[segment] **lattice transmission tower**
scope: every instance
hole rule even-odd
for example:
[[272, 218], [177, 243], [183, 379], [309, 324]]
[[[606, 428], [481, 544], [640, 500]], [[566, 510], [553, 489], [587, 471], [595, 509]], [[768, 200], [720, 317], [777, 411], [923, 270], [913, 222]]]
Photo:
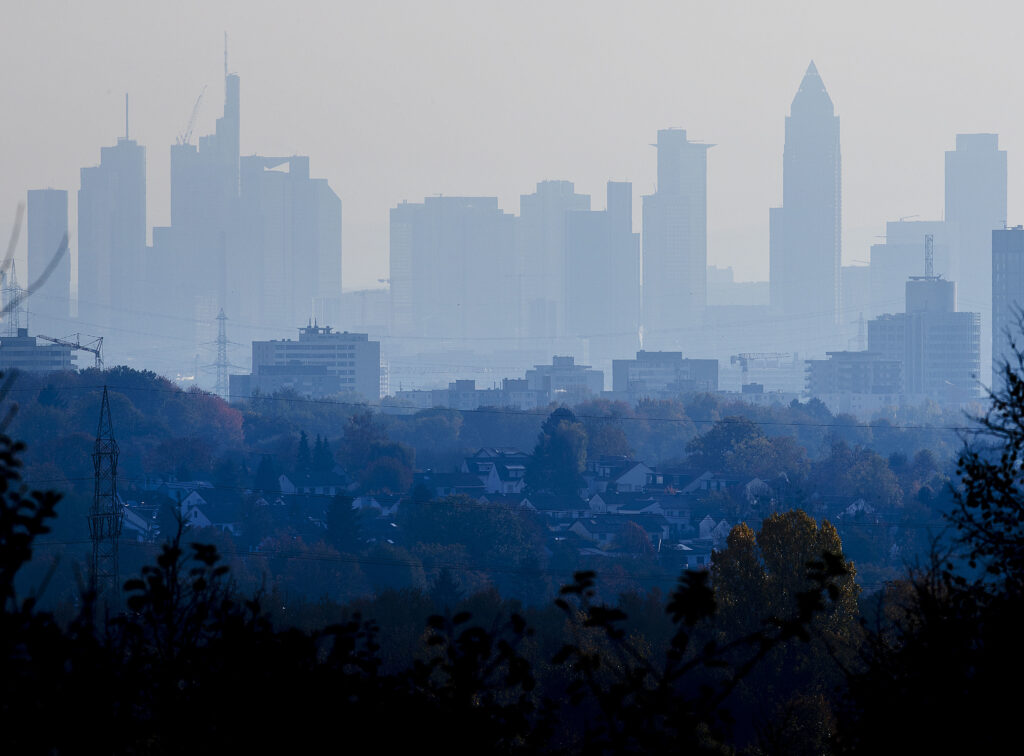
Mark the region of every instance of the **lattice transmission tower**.
[[[218, 325], [218, 335], [216, 341], [212, 342], [216, 349], [216, 356], [214, 364], [202, 366], [206, 369], [215, 369], [215, 377], [214, 393], [226, 401], [230, 400], [229, 393], [229, 369], [242, 367], [229, 362], [228, 353], [228, 348], [237, 344], [228, 339], [226, 325], [228, 319], [222, 307], [217, 317]], [[198, 376], [198, 369], [195, 374]]]
[[7, 336], [12, 337], [18, 336], [19, 328], [28, 328], [27, 291], [19, 285], [16, 270], [16, 264], [12, 261], [9, 276], [4, 275], [2, 290], [3, 307], [6, 314]]
[[93, 552], [90, 575], [90, 586], [98, 597], [112, 588], [111, 596], [116, 598], [119, 587], [118, 541], [122, 530], [123, 512], [118, 498], [116, 478], [119, 449], [113, 433], [107, 387], [104, 386], [99, 420], [93, 455], [95, 481], [94, 498], [88, 517]]

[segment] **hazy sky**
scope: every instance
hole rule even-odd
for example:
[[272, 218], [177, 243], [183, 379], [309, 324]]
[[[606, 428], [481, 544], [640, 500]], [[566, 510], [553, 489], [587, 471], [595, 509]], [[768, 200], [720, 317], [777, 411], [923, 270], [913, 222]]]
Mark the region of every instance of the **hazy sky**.
[[472, 2], [61, 2], [5, 3], [0, 94], [4, 112], [0, 148], [0, 232], [5, 233], [27, 189], [50, 186], [70, 190], [73, 217], [80, 167], [98, 163], [100, 148], [124, 134], [123, 93], [131, 94], [131, 136], [147, 146], [149, 226], [169, 221], [169, 146], [185, 127], [198, 93], [208, 84], [194, 134], [208, 134], [223, 104], [223, 32], [229, 32], [230, 68], [242, 77], [242, 154], [308, 154], [313, 175], [327, 178], [343, 202], [345, 288], [372, 286], [387, 275], [387, 216], [391, 205], [433, 194], [498, 196], [503, 210], [518, 213], [519, 197], [542, 179], [571, 179], [603, 209], [605, 180], [633, 180], [640, 231], [639, 196], [655, 189], [654, 143], [658, 128], [683, 127], [692, 138], [717, 144], [709, 155], [709, 263], [734, 266], [740, 279], [766, 279], [768, 266], [768, 207], [780, 203], [784, 118], [809, 59], [814, 59], [841, 117], [845, 262], [866, 261], [872, 237], [898, 216], [942, 217], [943, 151], [953, 148], [955, 132], [996, 131], [1009, 156], [1009, 222], [1024, 221], [1016, 179], [1024, 165], [1024, 68], [1019, 49], [1024, 10], [1012, 3], [840, 2]]

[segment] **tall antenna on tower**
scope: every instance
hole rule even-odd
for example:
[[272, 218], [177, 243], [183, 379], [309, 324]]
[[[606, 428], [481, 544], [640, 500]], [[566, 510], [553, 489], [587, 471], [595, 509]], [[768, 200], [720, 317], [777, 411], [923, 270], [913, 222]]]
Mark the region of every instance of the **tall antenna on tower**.
[[119, 577], [118, 544], [123, 522], [123, 513], [117, 493], [116, 479], [119, 450], [113, 434], [107, 387], [104, 386], [99, 420], [93, 455], [94, 469], [94, 499], [88, 517], [89, 527], [93, 548], [90, 576], [90, 586], [96, 597], [113, 588], [112, 598], [116, 602]]
[[224, 33], [224, 76], [226, 80], [229, 71], [228, 64], [228, 36], [226, 30]]
[[125, 96], [125, 140], [127, 141], [129, 138], [129, 95], [126, 91]]
[[934, 277], [934, 238], [933, 234], [925, 234], [925, 277], [931, 278]]

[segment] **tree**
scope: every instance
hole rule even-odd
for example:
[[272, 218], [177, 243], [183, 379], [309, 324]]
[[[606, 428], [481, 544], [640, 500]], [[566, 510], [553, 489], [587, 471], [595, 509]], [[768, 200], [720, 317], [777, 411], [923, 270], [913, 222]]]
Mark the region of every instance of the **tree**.
[[652, 558], [655, 554], [655, 549], [647, 532], [636, 522], [628, 521], [616, 538], [616, 546], [627, 553]]
[[528, 462], [525, 477], [527, 487], [532, 491], [553, 493], [563, 495], [577, 495], [583, 484], [581, 475], [586, 466], [587, 435], [583, 426], [569, 408], [559, 407], [544, 422], [531, 458]]
[[328, 473], [333, 470], [335, 463], [333, 455], [330, 448], [329, 441], [325, 435], [322, 439], [318, 433], [313, 453], [312, 462], [312, 470], [319, 473]]
[[705, 433], [695, 438], [687, 445], [688, 461], [691, 465], [714, 470], [724, 469], [726, 462], [726, 455], [742, 444], [761, 438], [765, 435], [758, 425], [747, 418], [736, 416], [729, 416], [716, 423]]
[[375, 416], [371, 411], [367, 410], [353, 414], [349, 417], [339, 451], [340, 460], [345, 470], [351, 473], [357, 473], [368, 463], [372, 448], [375, 443], [387, 442], [387, 435], [375, 420]]
[[361, 472], [359, 478], [361, 491], [368, 494], [381, 493], [391, 494], [407, 492], [412, 483], [413, 475], [411, 467], [401, 459], [391, 456], [380, 456], [368, 462]]
[[280, 492], [279, 474], [273, 456], [265, 454], [261, 458], [255, 474], [254, 489], [268, 495]]
[[[768, 516], [757, 534], [744, 523], [733, 528], [725, 549], [712, 554], [711, 580], [719, 613], [716, 624], [720, 642], [729, 644], [801, 613], [801, 602], [813, 595], [823, 570], [834, 573], [826, 602], [805, 628], [788, 640], [776, 645], [763, 661], [740, 686], [733, 705], [745, 721], [755, 721], [768, 695], [777, 708], [768, 717], [781, 717], [792, 711], [812, 711], [798, 702], [807, 696], [832, 696], [843, 680], [843, 668], [835, 659], [850, 661], [858, 639], [858, 594], [853, 564], [845, 560], [837, 531], [827, 520], [819, 525], [803, 511], [795, 510]], [[816, 731], [812, 741], [826, 737], [824, 732]], [[753, 738], [756, 732], [748, 731], [740, 737]]]
[[326, 522], [327, 528], [327, 542], [339, 552], [349, 553], [358, 551], [361, 545], [360, 532], [360, 516], [358, 511], [353, 508], [353, 498], [343, 493], [339, 493], [333, 497], [328, 505]]
[[[1011, 356], [998, 369], [986, 412], [976, 418], [976, 428], [964, 438], [957, 465], [959, 479], [950, 520], [956, 529], [957, 542], [953, 547], [933, 549], [930, 561], [884, 591], [877, 620], [863, 647], [864, 664], [849, 677], [851, 707], [842, 727], [852, 750], [1000, 753], [1019, 749], [1015, 720], [1020, 715], [1016, 696], [1006, 692], [1024, 674], [1024, 652], [1019, 637], [1020, 606], [1024, 593], [1024, 484], [1020, 475], [1024, 458], [1024, 351], [1011, 339]], [[910, 732], [905, 723], [924, 723]], [[922, 469], [931, 466], [922, 458]]]
[[308, 474], [312, 470], [313, 460], [311, 450], [309, 444], [308, 436], [305, 431], [301, 431], [297, 447], [294, 469], [296, 475], [301, 478]]

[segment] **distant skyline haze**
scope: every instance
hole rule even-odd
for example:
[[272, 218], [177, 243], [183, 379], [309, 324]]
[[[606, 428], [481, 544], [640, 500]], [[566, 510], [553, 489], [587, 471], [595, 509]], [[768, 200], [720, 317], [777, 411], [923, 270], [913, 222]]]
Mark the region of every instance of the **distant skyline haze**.
[[[211, 133], [222, 99], [223, 34], [229, 33], [229, 68], [243, 76], [241, 154], [309, 155], [316, 175], [326, 177], [344, 204], [344, 284], [347, 289], [378, 286], [387, 275], [388, 212], [395, 204], [434, 195], [496, 196], [503, 211], [518, 214], [518, 199], [542, 180], [569, 180], [582, 193], [601, 197], [608, 179], [633, 182], [634, 230], [639, 231], [640, 197], [655, 190], [654, 142], [659, 128], [684, 128], [692, 139], [717, 144], [708, 160], [708, 263], [733, 266], [739, 280], [766, 280], [768, 272], [768, 209], [781, 203], [784, 122], [795, 88], [813, 58], [843, 121], [843, 262], [865, 261], [885, 222], [910, 215], [939, 219], [943, 209], [943, 153], [954, 148], [956, 133], [995, 132], [1009, 157], [1008, 222], [1016, 221], [1024, 108], [1018, 97], [1017, 27], [1024, 12], [1004, 3], [975, 3], [969, 8], [921, 3], [718, 3], [711, 6], [662, 2], [487, 5], [469, 2], [360, 4], [239, 2], [158, 4], [103, 1], [82, 5], [44, 0], [6, 8], [7, 39], [0, 54], [6, 74], [0, 88], [5, 108], [0, 189], [0, 233], [9, 234], [16, 206], [31, 188], [79, 189], [79, 168], [98, 164], [100, 151], [124, 135], [124, 93], [131, 94], [131, 137], [146, 147], [148, 228], [170, 221], [169, 148], [185, 129], [197, 97], [206, 85], [193, 133]], [[72, 202], [69, 234], [76, 239], [77, 222]], [[28, 251], [23, 233], [18, 260]]]

